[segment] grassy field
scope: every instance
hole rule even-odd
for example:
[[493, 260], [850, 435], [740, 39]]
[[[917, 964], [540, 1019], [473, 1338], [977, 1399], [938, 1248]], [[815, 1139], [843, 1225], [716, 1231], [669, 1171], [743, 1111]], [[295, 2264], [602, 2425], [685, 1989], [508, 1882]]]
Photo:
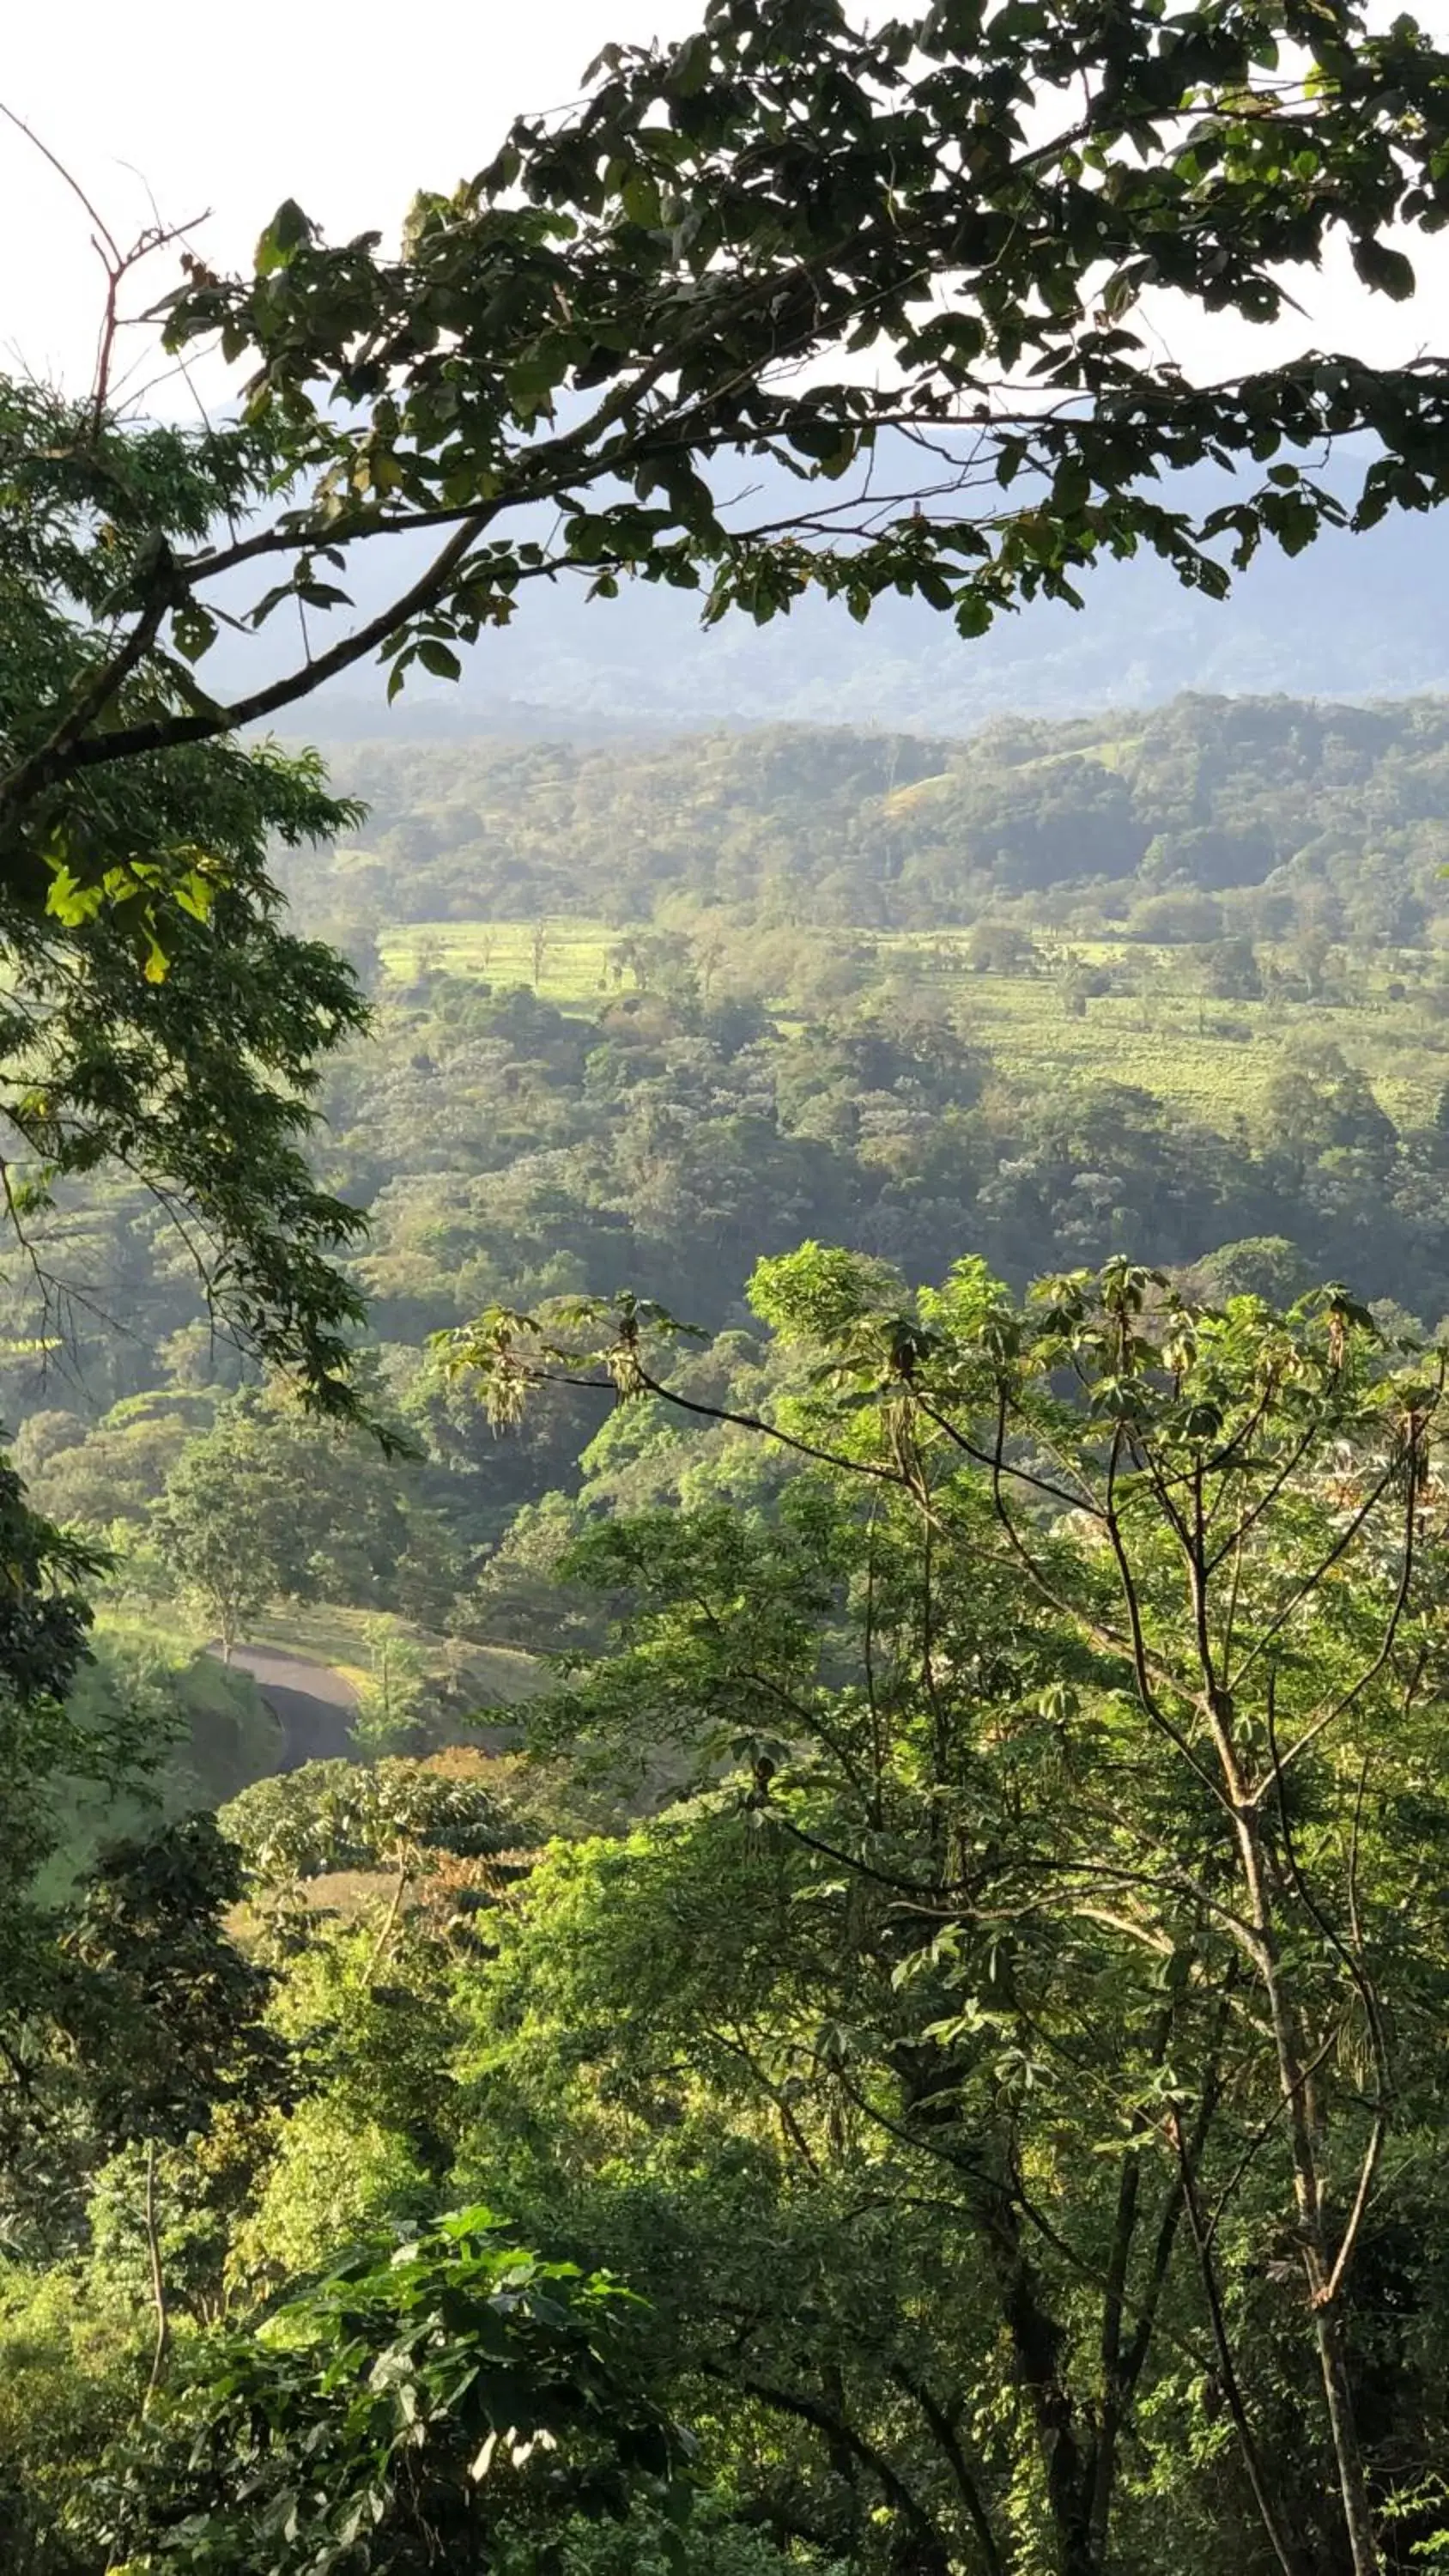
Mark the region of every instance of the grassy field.
[[[502, 922], [467, 921], [409, 925], [383, 933], [380, 944], [384, 963], [392, 974], [409, 975], [429, 964], [453, 972], [483, 977], [498, 986], [534, 984], [534, 923], [522, 921]], [[611, 989], [606, 956], [623, 934], [602, 921], [568, 918], [547, 923], [537, 989], [544, 998], [560, 1004], [598, 1000]]]
[[1085, 1019], [1069, 1020], [1054, 987], [1041, 983], [972, 975], [960, 998], [960, 1025], [1014, 1077], [1094, 1076], [1136, 1086], [1227, 1132], [1238, 1115], [1251, 1121], [1288, 1038], [1328, 1040], [1371, 1077], [1380, 1103], [1399, 1126], [1427, 1122], [1449, 1073], [1449, 1042], [1423, 1028], [1405, 1005], [1377, 1011], [1253, 1002], [1201, 1002], [1191, 995], [1105, 996], [1090, 1000]]
[[[249, 1642], [305, 1656], [332, 1666], [357, 1688], [369, 1677], [370, 1655], [367, 1634], [370, 1612], [325, 1604], [312, 1606], [282, 1605], [253, 1625]], [[510, 1648], [480, 1646], [466, 1641], [444, 1638], [398, 1623], [425, 1650], [431, 1669], [467, 1689], [479, 1707], [520, 1704], [548, 1686], [548, 1676], [530, 1655]]]
[[[1087, 963], [1127, 959], [1147, 978], [1148, 992], [1092, 998], [1084, 1018], [1068, 1017], [1058, 984], [1048, 975], [1012, 977], [971, 972], [966, 957], [966, 930], [925, 934], [878, 934], [872, 939], [882, 976], [901, 966], [940, 993], [957, 1025], [1014, 1079], [1108, 1078], [1143, 1090], [1228, 1133], [1239, 1116], [1252, 1120], [1286, 1038], [1330, 1039], [1372, 1078], [1380, 1102], [1398, 1126], [1425, 1122], [1449, 1076], [1449, 1033], [1428, 1024], [1412, 1000], [1389, 1001], [1384, 976], [1359, 1007], [1205, 1000], [1175, 987], [1184, 972], [1182, 954], [1133, 944], [1071, 940], [1073, 953]], [[407, 974], [430, 962], [502, 985], [534, 983], [533, 924], [521, 921], [415, 924], [386, 935], [382, 954], [391, 973]], [[595, 1005], [613, 986], [606, 958], [621, 934], [598, 920], [561, 919], [547, 926], [537, 990], [556, 1004]], [[774, 995], [789, 1026], [799, 1026], [799, 1004]]]

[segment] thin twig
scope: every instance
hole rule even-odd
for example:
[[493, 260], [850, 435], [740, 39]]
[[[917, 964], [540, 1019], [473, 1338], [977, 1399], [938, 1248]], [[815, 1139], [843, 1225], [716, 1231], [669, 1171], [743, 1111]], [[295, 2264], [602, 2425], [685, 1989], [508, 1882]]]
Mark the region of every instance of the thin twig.
[[144, 2421], [160, 2384], [170, 2344], [170, 2322], [156, 2209], [156, 2172], [157, 2148], [154, 2136], [147, 2139], [146, 2150], [143, 2216], [156, 2328], [151, 2370], [140, 2410]]

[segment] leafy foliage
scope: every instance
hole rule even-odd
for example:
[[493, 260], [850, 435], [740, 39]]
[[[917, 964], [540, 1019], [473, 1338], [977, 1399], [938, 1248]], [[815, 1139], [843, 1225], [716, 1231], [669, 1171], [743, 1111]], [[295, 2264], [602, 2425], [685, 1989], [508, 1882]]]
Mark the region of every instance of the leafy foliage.
[[[332, 1258], [357, 1232], [357, 1216], [317, 1186], [304, 1152], [318, 1060], [361, 1024], [362, 1006], [352, 975], [329, 950], [287, 932], [267, 865], [270, 846], [317, 843], [356, 817], [356, 808], [327, 794], [318, 762], [273, 746], [212, 740], [103, 774], [0, 831], [0, 946], [6, 997], [0, 1020], [0, 1102], [13, 1138], [5, 1205], [13, 1247], [43, 1291], [50, 1330], [63, 1329], [78, 1280], [53, 1258], [57, 1193], [105, 1164], [136, 1176], [177, 1221], [205, 1304], [220, 1331], [296, 1371], [321, 1409], [348, 1412], [347, 1354], [359, 1307]], [[99, 433], [85, 413], [41, 392], [0, 387], [0, 468], [9, 498], [0, 550], [5, 649], [0, 755], [11, 764], [59, 722], [88, 722], [112, 695], [91, 690], [113, 624], [133, 597], [131, 553], [161, 567], [183, 532], [196, 541], [241, 491], [223, 443], [160, 431]], [[116, 680], [124, 708], [191, 703], [172, 656], [147, 657], [158, 630], [152, 618]]]
[[[363, 1024], [357, 985], [330, 950], [284, 930], [268, 844], [296, 849], [360, 822], [317, 769], [241, 733], [367, 656], [441, 680], [542, 581], [659, 584], [765, 623], [802, 601], [924, 600], [963, 635], [1143, 548], [1213, 598], [1256, 553], [1445, 498], [1443, 362], [1384, 369], [1316, 355], [1204, 387], [1158, 359], [1141, 297], [1274, 321], [1285, 269], [1342, 241], [1371, 290], [1414, 294], [1404, 239], [1445, 219], [1447, 59], [1409, 20], [1377, 32], [1352, 3], [931, 12], [862, 31], [833, 0], [716, 0], [682, 45], [605, 49], [578, 108], [517, 125], [490, 171], [415, 206], [396, 257], [371, 234], [334, 248], [289, 200], [240, 280], [190, 266], [167, 330], [252, 365], [242, 416], [190, 435], [15, 387], [0, 392], [0, 966], [9, 1220], [55, 1321], [47, 1248], [70, 1216], [140, 1277], [152, 1242], [116, 1172], [181, 1219], [203, 1310], [163, 1282], [142, 1385], [109, 1371], [100, 1441], [47, 1401], [34, 1467], [205, 1603], [227, 1641], [275, 1593], [448, 1608], [462, 1560], [389, 1486], [358, 1479], [264, 1397], [215, 1393], [206, 1324], [295, 1376], [313, 1410], [358, 1415], [360, 1284], [394, 1345], [377, 1366], [467, 1540], [508, 1538], [525, 1616], [557, 1565], [576, 1607], [535, 1738], [608, 1829], [491, 1888], [486, 1924], [403, 1901], [410, 1873], [487, 1866], [508, 1821], [478, 1784], [402, 1762], [320, 1768], [104, 1857], [59, 1915], [36, 1892], [64, 1772], [128, 1778], [131, 1748], [71, 1692], [95, 1560], [8, 1490], [13, 1604], [4, 1731], [14, 1882], [0, 2009], [8, 2225], [34, 2274], [59, 2257], [106, 2349], [50, 2463], [22, 2420], [13, 2474], [23, 2549], [72, 2573], [611, 2564], [590, 2526], [614, 2516], [668, 2560], [696, 2423], [726, 2569], [779, 2559], [873, 2576], [1135, 2576], [1413, 2565], [1443, 2541], [1444, 1866], [1442, 1349], [1338, 1286], [1268, 1306], [1308, 1247], [1378, 1244], [1389, 1284], [1442, 1298], [1444, 1104], [1390, 1107], [1326, 1025], [1276, 1065], [1242, 1130], [1183, 1128], [1150, 1092], [1012, 1082], [892, 939], [969, 926], [972, 981], [1054, 984], [1059, 1048], [1122, 989], [1124, 948], [1186, 950], [1200, 1010], [1329, 1006], [1343, 939], [1417, 941], [1436, 911], [1439, 716], [1293, 718], [1177, 711], [1128, 741], [1006, 733], [984, 748], [774, 744], [743, 828], [718, 750], [692, 756], [715, 817], [650, 847], [658, 775], [636, 803], [589, 1008], [544, 1000], [564, 868], [484, 847], [488, 909], [527, 902], [528, 994], [424, 974], [390, 1001], [380, 1055], [335, 1067], [335, 1170], [379, 1206], [367, 1271], [338, 1269], [358, 1219], [306, 1163], [320, 1064]], [[243, 1916], [237, 1898], [343, 1855], [390, 1865], [350, 1920]], [[440, 551], [336, 644], [311, 642], [362, 551], [425, 528]], [[304, 654], [228, 698], [207, 688], [222, 598], [252, 629], [297, 610]], [[36, 2393], [68, 2385], [50, 2278], [31, 2281]], [[778, 517], [724, 500], [746, 459], [795, 484]], [[1370, 434], [1358, 494], [1303, 459]], [[744, 924], [666, 910], [677, 889], [751, 908]], [[154, 2318], [149, 2371], [115, 2313], [140, 2291]], [[552, 1493], [602, 1409], [579, 1504]], [[380, 919], [349, 921], [349, 946], [381, 982]], [[1221, 507], [1177, 472], [1228, 471]]]
[[102, 2505], [108, 2547], [136, 2571], [181, 2566], [244, 2570], [250, 2576], [312, 2576], [347, 2565], [402, 2572], [448, 2567], [487, 2548], [498, 2530], [544, 2528], [569, 2515], [621, 2513], [634, 2490], [665, 2492], [682, 2457], [678, 2437], [640, 2382], [627, 2297], [610, 2279], [524, 2251], [485, 2209], [460, 2211], [395, 2250], [361, 2253], [277, 2306], [264, 2331], [215, 2354]]
[[[888, 2377], [913, 2378], [957, 2501], [909, 2488], [943, 2564], [962, 2509], [1002, 2550], [1026, 2510], [1054, 2568], [1094, 2571], [1123, 2546], [1154, 2566], [1153, 2497], [1213, 2520], [1179, 2421], [1175, 2351], [1188, 2349], [1238, 2450], [1239, 2510], [1285, 2566], [1301, 2533], [1331, 2561], [1376, 2567], [1388, 2498], [1412, 2521], [1419, 2486], [1390, 2429], [1409, 2408], [1436, 2456], [1415, 2333], [1400, 2338], [1378, 2301], [1420, 2147], [1416, 2041], [1441, 2009], [1435, 1847], [1443, 1354], [1388, 1350], [1367, 1312], [1333, 1287], [1280, 1314], [1249, 1297], [1202, 1309], [1129, 1262], [1046, 1281], [1018, 1308], [976, 1260], [961, 1261], [941, 1290], [889, 1301], [871, 1269], [814, 1249], [761, 1266], [757, 1303], [815, 1362], [754, 1432], [813, 1462], [766, 1523], [719, 1510], [601, 1526], [572, 1567], [629, 1604], [624, 1647], [553, 1708], [556, 1740], [578, 1732], [631, 1779], [640, 1743], [677, 1747], [706, 1781], [732, 1770], [742, 1793], [569, 1874], [560, 1923], [566, 1949], [617, 1915], [606, 1964], [571, 1964], [560, 2023], [583, 2013], [583, 2056], [617, 2056], [642, 2126], [689, 2019], [713, 2051], [708, 2076], [777, 2121], [801, 2192], [835, 2168], [894, 2207], [896, 2158], [963, 2226], [952, 2312], [976, 2304], [977, 2376], [933, 2350], [940, 2282], [920, 2315], [891, 2311]], [[788, 2346], [720, 2347], [708, 2369], [849, 2448], [887, 2498], [902, 2458], [876, 2463], [881, 2382], [833, 2393], [814, 2336]], [[961, 2482], [943, 2428], [976, 2413], [1003, 2339], [1021, 2401]], [[512, 1375], [590, 1365], [574, 1312], [565, 1338], [514, 1335]], [[667, 1330], [631, 1361], [641, 1387], [668, 1403]], [[1166, 2419], [1175, 2428], [1141, 2487], [1126, 2462]], [[762, 2300], [754, 2332], [787, 2337], [789, 2323]]]
[[143, 1840], [117, 1846], [102, 1855], [90, 1877], [67, 1940], [68, 1953], [89, 1973], [82, 2054], [88, 2065], [91, 2112], [101, 2138], [113, 2146], [138, 2136], [185, 2138], [206, 2126], [214, 2108], [239, 2098], [264, 2099], [285, 2089], [285, 2054], [261, 2026], [269, 1979], [227, 1939], [220, 1920], [242, 1891], [236, 1855], [209, 1815], [201, 1814]]
[[377, 1866], [409, 1846], [467, 1857], [488, 1856], [524, 1838], [524, 1820], [509, 1817], [485, 1781], [396, 1755], [365, 1766], [339, 1760], [306, 1763], [290, 1772], [252, 1784], [220, 1812], [221, 1829], [242, 1853], [251, 1879], [262, 1886], [339, 1870]]

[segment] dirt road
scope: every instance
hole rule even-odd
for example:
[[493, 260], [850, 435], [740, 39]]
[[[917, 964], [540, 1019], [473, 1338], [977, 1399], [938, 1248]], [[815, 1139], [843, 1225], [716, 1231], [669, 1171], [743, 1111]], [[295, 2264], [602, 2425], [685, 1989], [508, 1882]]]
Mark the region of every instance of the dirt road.
[[277, 1771], [291, 1771], [312, 1760], [351, 1756], [350, 1728], [357, 1704], [355, 1689], [337, 1670], [314, 1659], [263, 1646], [238, 1645], [233, 1651], [233, 1665], [253, 1675], [261, 1695], [274, 1712], [282, 1729], [283, 1747]]

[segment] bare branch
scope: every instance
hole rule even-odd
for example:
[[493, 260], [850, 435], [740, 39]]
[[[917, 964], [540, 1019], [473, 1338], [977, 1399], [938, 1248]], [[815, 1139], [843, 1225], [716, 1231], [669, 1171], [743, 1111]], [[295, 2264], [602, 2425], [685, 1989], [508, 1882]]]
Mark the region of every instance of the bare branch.
[[1260, 2452], [1239, 2379], [1209, 2239], [1203, 2229], [1192, 2160], [1176, 2114], [1168, 2113], [1168, 2129], [1178, 2157], [1190, 2227], [1197, 2253], [1226, 2403], [1234, 2425], [1248, 2478], [1263, 2526], [1284, 2576], [1303, 2576], [1302, 2563], [1280, 2521], [1268, 2487]]

